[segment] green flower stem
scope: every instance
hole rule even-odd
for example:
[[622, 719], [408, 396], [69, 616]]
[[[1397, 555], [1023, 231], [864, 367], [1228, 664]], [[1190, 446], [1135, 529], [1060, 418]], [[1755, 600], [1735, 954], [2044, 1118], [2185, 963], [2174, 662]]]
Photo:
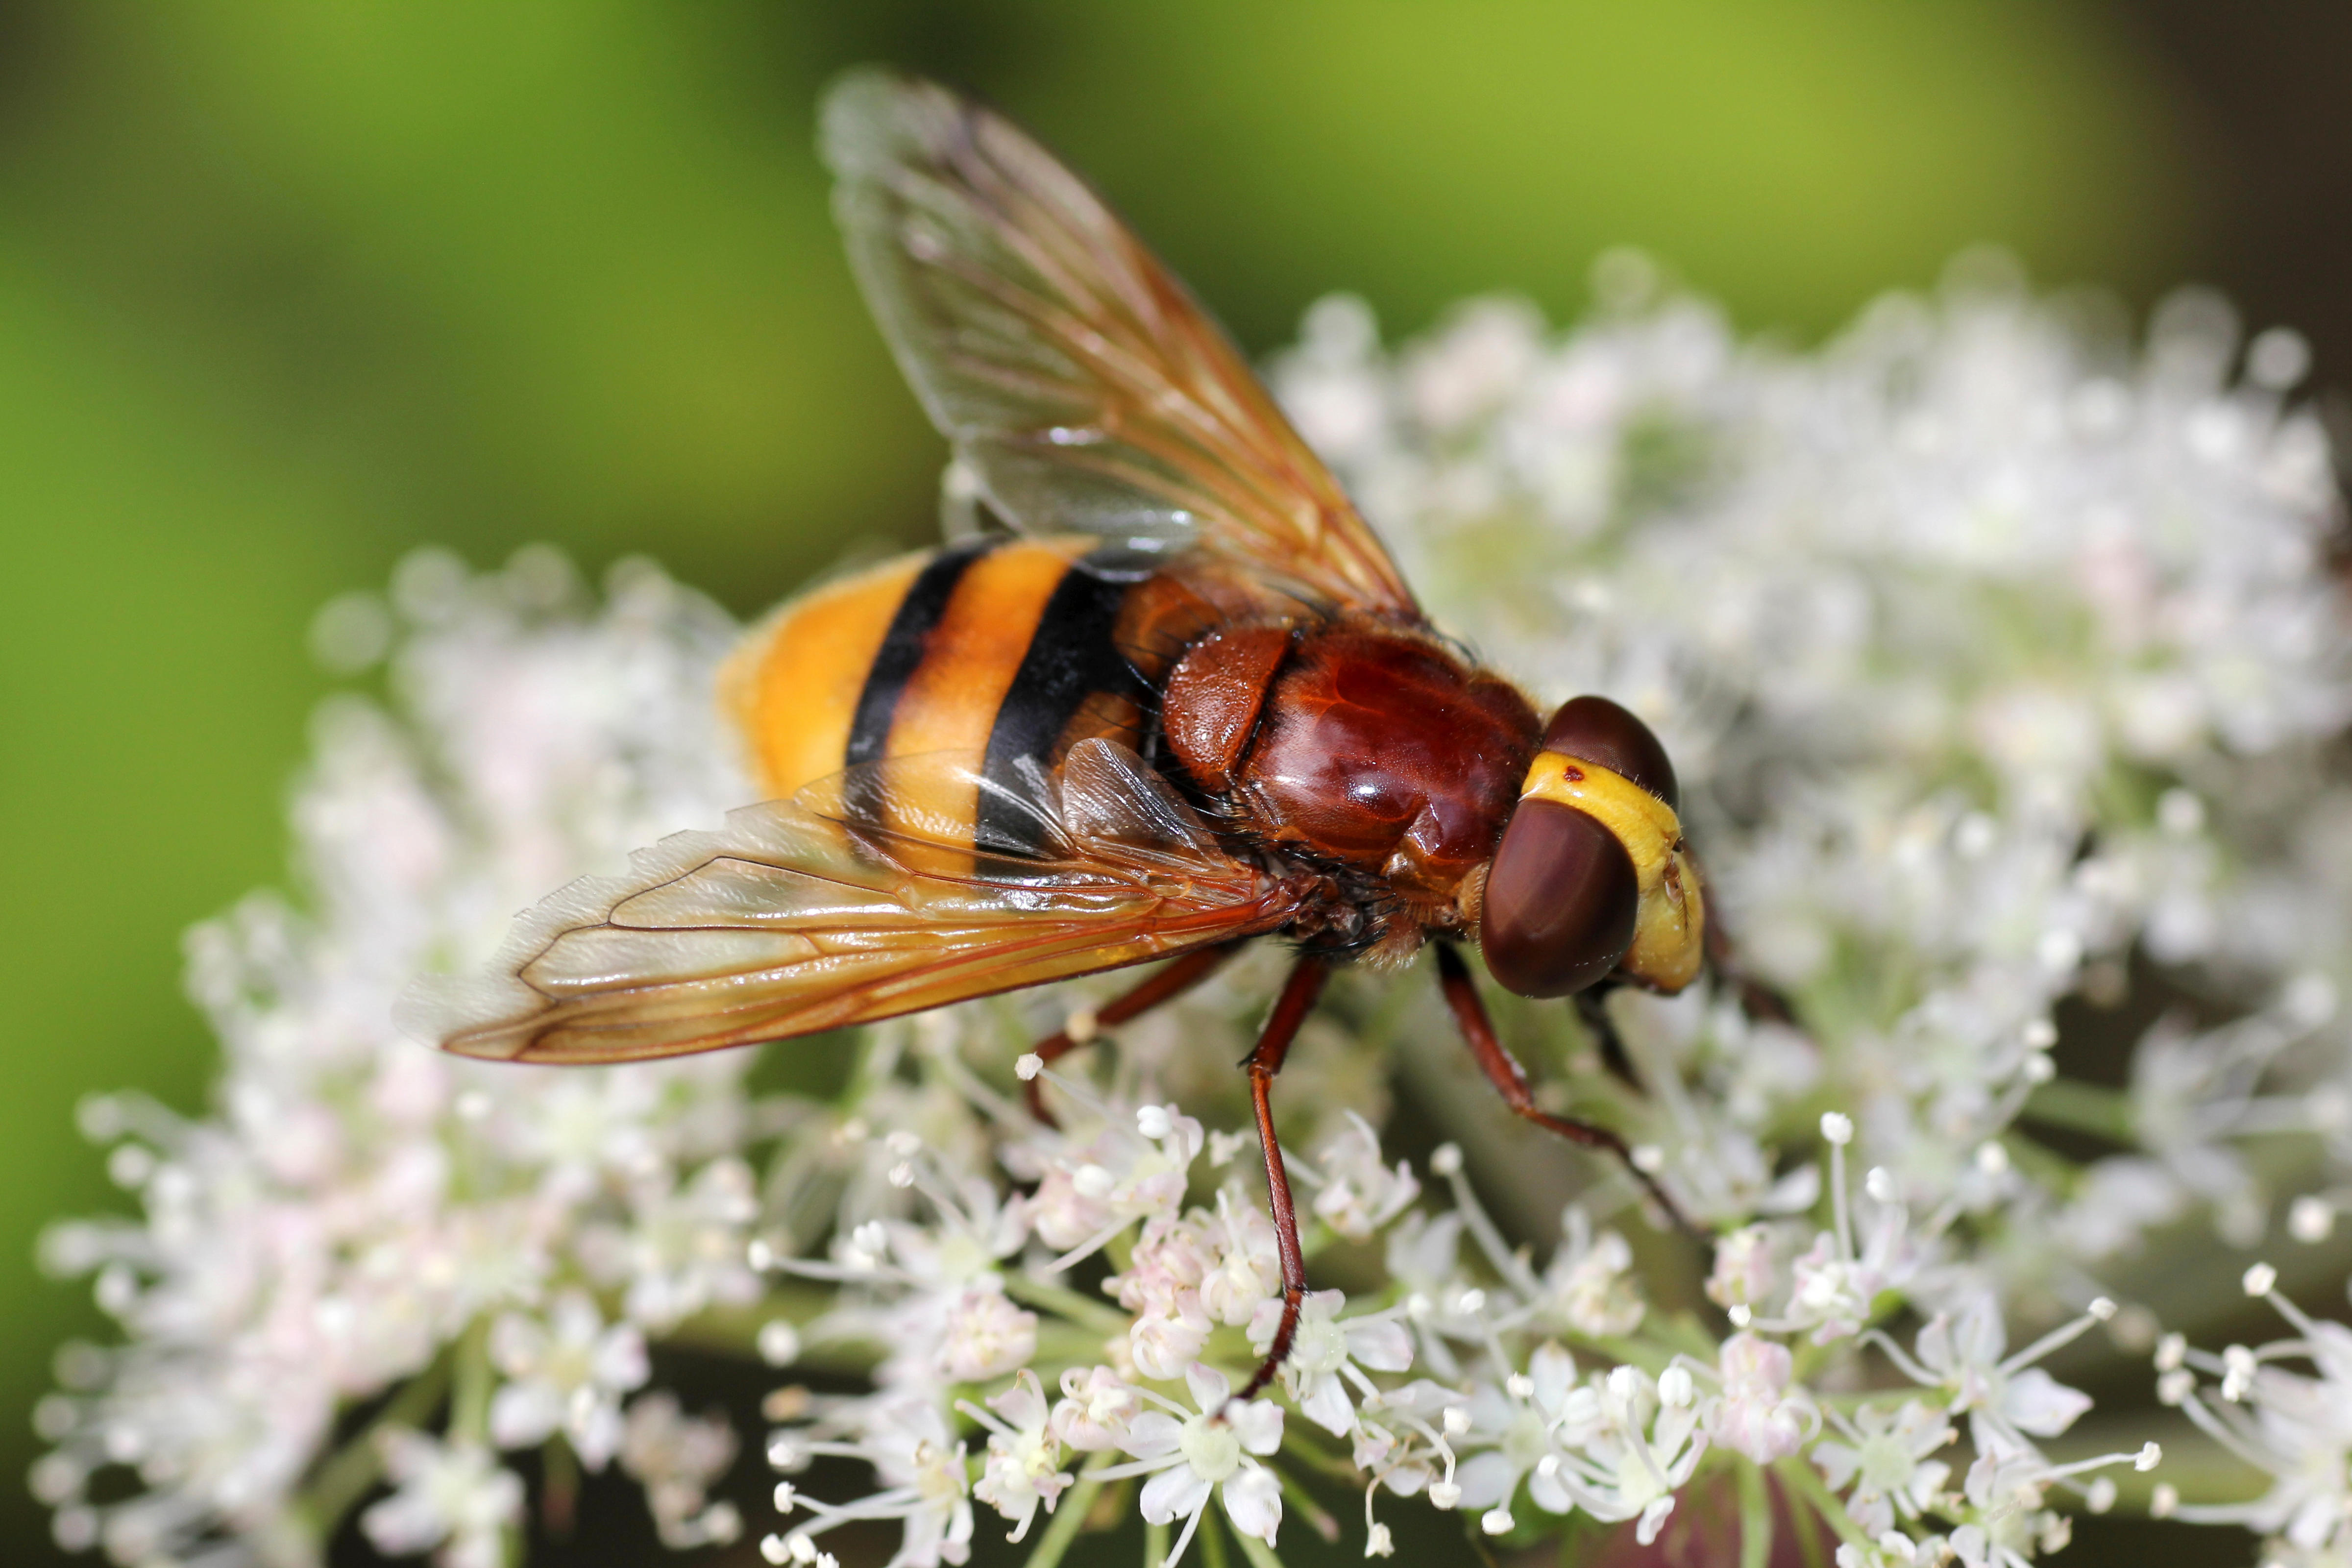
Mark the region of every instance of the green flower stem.
[[1806, 1516], [1792, 1507], [1792, 1524], [1804, 1568], [1832, 1568], [1832, 1554], [1825, 1547], [1822, 1531], [1816, 1521]]
[[[1564, 1337], [1572, 1349], [1588, 1352], [1596, 1351], [1612, 1362], [1635, 1365], [1655, 1375], [1670, 1363], [1675, 1352], [1672, 1347], [1648, 1339], [1616, 1336], [1593, 1336], [1569, 1334]], [[1716, 1348], [1710, 1342], [1700, 1359], [1711, 1362], [1715, 1359]]]
[[1025, 1568], [1056, 1568], [1080, 1531], [1102, 1486], [1097, 1473], [1112, 1465], [1119, 1456], [1108, 1450], [1095, 1455], [1080, 1471], [1073, 1487], [1060, 1499], [1047, 1529], [1042, 1533], [1026, 1562]]
[[1284, 1568], [1273, 1548], [1258, 1538], [1236, 1530], [1234, 1534], [1244, 1556], [1247, 1558], [1253, 1568]]
[[2062, 1078], [2034, 1087], [2021, 1114], [2046, 1124], [2087, 1133], [2126, 1145], [2137, 1143], [2132, 1104], [2126, 1093], [2121, 1090]]
[[1231, 1568], [1217, 1501], [1213, 1495], [1202, 1507], [1202, 1515], [1197, 1530], [1196, 1539], [1205, 1568]]
[[2116, 1482], [2117, 1511], [2146, 1512], [2157, 1484], [2171, 1484], [2186, 1500], [2210, 1504], [2247, 1501], [2263, 1492], [2270, 1479], [2182, 1419], [2167, 1419], [2159, 1425], [2146, 1418], [2118, 1418], [2079, 1425], [2062, 1438], [2043, 1445], [2054, 1462], [2063, 1464], [2107, 1453], [2131, 1452], [2151, 1437], [2161, 1445], [2164, 1458], [2155, 1471], [2141, 1472], [2122, 1464], [2100, 1472]]
[[576, 1510], [582, 1478], [581, 1463], [567, 1438], [559, 1434], [549, 1438], [542, 1448], [541, 1523], [548, 1534], [558, 1539], [570, 1539], [576, 1521]]
[[999, 1091], [961, 1058], [958, 1047], [938, 1051], [931, 1058], [955, 1087], [998, 1125], [1017, 1135], [1031, 1129], [1035, 1125], [1025, 1108], [1018, 1105]]
[[1720, 1347], [1692, 1311], [1681, 1310], [1653, 1322], [1653, 1331], [1666, 1350], [1666, 1360], [1678, 1352], [1707, 1364], [1715, 1364]]
[[1088, 1368], [1104, 1361], [1106, 1335], [1089, 1328], [1050, 1318], [1039, 1323], [1037, 1330], [1037, 1352], [1031, 1361], [1049, 1392], [1056, 1387], [1059, 1370], [1066, 1368]]
[[452, 1440], [479, 1443], [487, 1442], [489, 1409], [495, 1379], [488, 1351], [489, 1323], [487, 1319], [478, 1319], [467, 1328], [457, 1343], [453, 1394], [448, 1432]]
[[2077, 1162], [2061, 1154], [2032, 1136], [2021, 1136], [2013, 1129], [2000, 1140], [2017, 1172], [2028, 1180], [2042, 1184], [2058, 1193], [2067, 1193], [2074, 1189], [2084, 1167]]
[[[751, 1306], [711, 1308], [695, 1315], [664, 1335], [663, 1343], [757, 1361], [757, 1335], [766, 1324], [781, 1316], [802, 1327], [815, 1320], [834, 1304], [831, 1289], [811, 1282], [793, 1280], [770, 1280], [761, 1300]], [[879, 1354], [856, 1342], [839, 1340], [813, 1340], [806, 1346], [797, 1364], [817, 1371], [860, 1373], [871, 1370]]]
[[1314, 1472], [1355, 1486], [1362, 1483], [1364, 1477], [1350, 1459], [1327, 1450], [1291, 1429], [1292, 1424], [1286, 1420], [1283, 1456]]
[[317, 1541], [325, 1542], [350, 1510], [382, 1477], [382, 1458], [376, 1442], [380, 1434], [392, 1428], [422, 1426], [443, 1399], [449, 1378], [449, 1358], [446, 1352], [396, 1393], [372, 1421], [320, 1466], [293, 1510]]
[[1129, 1326], [1129, 1317], [1104, 1302], [1094, 1300], [1071, 1289], [1022, 1274], [1004, 1275], [1005, 1294], [1029, 1306], [1052, 1311], [1074, 1322], [1080, 1323], [1103, 1335], [1125, 1332]]
[[1160, 1568], [1166, 1561], [1171, 1543], [1171, 1530], [1166, 1522], [1156, 1523], [1147, 1522], [1145, 1526], [1143, 1568]]
[[1773, 1542], [1773, 1512], [1763, 1470], [1753, 1464], [1739, 1464], [1733, 1467], [1738, 1491], [1741, 1523], [1739, 1568], [1767, 1568]]
[[1948, 1410], [1950, 1394], [1948, 1390], [1942, 1388], [1903, 1389], [1899, 1385], [1847, 1390], [1810, 1390], [1816, 1403], [1826, 1408], [1848, 1414], [1875, 1404], [1884, 1404], [1894, 1394], [1898, 1394], [1937, 1410]]
[[1302, 1483], [1283, 1468], [1269, 1465], [1280, 1481], [1284, 1494], [1303, 1521], [1326, 1542], [1335, 1542], [1339, 1539], [1340, 1528], [1336, 1519], [1307, 1490]]
[[1834, 1529], [1843, 1542], [1866, 1547], [1871, 1542], [1812, 1466], [1801, 1457], [1780, 1461], [1772, 1467], [1790, 1493], [1801, 1495]]

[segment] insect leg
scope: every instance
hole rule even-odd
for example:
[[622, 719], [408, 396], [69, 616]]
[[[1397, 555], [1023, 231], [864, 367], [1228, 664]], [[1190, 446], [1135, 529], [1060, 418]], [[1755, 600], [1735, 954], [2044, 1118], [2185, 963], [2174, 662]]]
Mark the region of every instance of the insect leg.
[[1604, 1001], [1616, 984], [1606, 979], [1575, 994], [1572, 1000], [1579, 1018], [1594, 1040], [1604, 1068], [1630, 1087], [1637, 1089], [1641, 1087], [1621, 1035]]
[[[1124, 994], [1096, 1010], [1094, 1022], [1097, 1028], [1118, 1026], [1178, 996], [1208, 978], [1244, 946], [1246, 939], [1195, 950], [1172, 960]], [[1044, 1063], [1049, 1064], [1093, 1038], [1092, 1033], [1076, 1039], [1066, 1026], [1033, 1047]], [[1024, 1086], [1026, 1106], [1033, 1118], [1047, 1126], [1059, 1125], [1043, 1100], [1043, 1074], [1030, 1079]]]
[[1435, 944], [1441, 982], [1446, 1002], [1475, 1059], [1509, 1107], [1518, 1116], [1580, 1144], [1612, 1152], [1678, 1227], [1695, 1234], [1696, 1230], [1652, 1174], [1639, 1167], [1622, 1139], [1617, 1133], [1583, 1121], [1553, 1115], [1537, 1107], [1525, 1070], [1497, 1037], [1466, 964], [1452, 942]]
[[1284, 1308], [1268, 1355], [1236, 1397], [1245, 1402], [1266, 1385], [1291, 1351], [1305, 1293], [1304, 1262], [1295, 1205], [1272, 1118], [1269, 1091], [1297, 1031], [1315, 1005], [1328, 976], [1328, 965], [1319, 959], [1302, 956], [1291, 972], [1255, 1046], [1243, 1064], [1248, 1074], [1269, 1189], [1269, 1209], [1275, 1230], [1281, 1270]]
[[[1728, 987], [1749, 1019], [1792, 1025], [1795, 1021], [1792, 1006], [1776, 989], [1745, 973], [1737, 959], [1737, 947], [1712, 896], [1708, 898], [1703, 942], [1706, 963], [1720, 984]], [[1686, 850], [1703, 892], [1708, 885], [1706, 876], [1695, 850]]]

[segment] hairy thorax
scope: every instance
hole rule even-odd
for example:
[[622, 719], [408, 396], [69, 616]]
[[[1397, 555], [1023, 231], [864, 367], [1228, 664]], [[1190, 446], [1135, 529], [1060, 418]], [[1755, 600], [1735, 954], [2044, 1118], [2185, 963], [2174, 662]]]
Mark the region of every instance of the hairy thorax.
[[1433, 639], [1371, 623], [1343, 621], [1303, 629], [1252, 626], [1223, 631], [1193, 646], [1177, 664], [1166, 689], [1162, 722], [1171, 748], [1197, 785], [1228, 802], [1234, 823], [1262, 843], [1380, 879], [1401, 902], [1429, 909], [1452, 906], [1466, 878], [1491, 857], [1538, 739], [1538, 717], [1517, 689], [1500, 677], [1477, 669]]

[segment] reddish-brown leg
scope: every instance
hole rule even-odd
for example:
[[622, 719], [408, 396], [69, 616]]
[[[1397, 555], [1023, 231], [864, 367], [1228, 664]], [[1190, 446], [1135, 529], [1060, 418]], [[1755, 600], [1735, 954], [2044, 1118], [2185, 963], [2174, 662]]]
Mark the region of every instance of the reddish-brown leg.
[[1594, 1042], [1605, 1069], [1628, 1086], [1638, 1089], [1641, 1086], [1622, 1037], [1606, 1005], [1606, 997], [1617, 984], [1606, 979], [1575, 994], [1572, 999], [1578, 1016]]
[[[1786, 998], [1771, 986], [1747, 974], [1738, 962], [1736, 944], [1718, 909], [1709, 900], [1703, 936], [1706, 962], [1718, 982], [1728, 986], [1750, 1019], [1793, 1025], [1794, 1012]], [[1707, 885], [1705, 870], [1695, 851], [1686, 851], [1703, 890]]]
[[[1130, 1020], [1200, 984], [1242, 949], [1245, 942], [1233, 942], [1197, 950], [1176, 958], [1096, 1012], [1096, 1028], [1112, 1027]], [[1093, 1038], [1075, 1040], [1065, 1028], [1037, 1044], [1034, 1051], [1047, 1065]], [[1034, 1118], [1046, 1126], [1059, 1125], [1043, 1101], [1043, 1074], [1029, 1079], [1024, 1086], [1026, 1107]]]
[[1437, 959], [1444, 997], [1476, 1062], [1516, 1115], [1584, 1146], [1612, 1152], [1679, 1227], [1696, 1233], [1692, 1225], [1653, 1176], [1634, 1163], [1630, 1149], [1617, 1133], [1591, 1123], [1546, 1112], [1537, 1106], [1524, 1068], [1501, 1043], [1493, 1027], [1465, 962], [1452, 942], [1436, 943]]
[[1284, 1301], [1283, 1312], [1267, 1356], [1235, 1398], [1246, 1401], [1266, 1385], [1291, 1351], [1306, 1289], [1303, 1255], [1295, 1205], [1271, 1113], [1270, 1089], [1297, 1031], [1315, 1005], [1328, 976], [1328, 965], [1321, 960], [1302, 955], [1291, 972], [1255, 1046], [1243, 1064], [1249, 1077], [1269, 1190], [1269, 1208], [1276, 1237]]

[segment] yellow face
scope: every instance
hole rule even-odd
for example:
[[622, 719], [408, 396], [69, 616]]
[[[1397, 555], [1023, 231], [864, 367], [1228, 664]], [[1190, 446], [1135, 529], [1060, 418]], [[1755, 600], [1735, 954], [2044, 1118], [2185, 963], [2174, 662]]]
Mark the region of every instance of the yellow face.
[[1634, 868], [1639, 892], [1633, 942], [1618, 967], [1633, 980], [1664, 993], [1679, 991], [1696, 977], [1704, 954], [1704, 902], [1699, 881], [1685, 844], [1675, 811], [1664, 801], [1617, 773], [1595, 763], [1547, 750], [1534, 758], [1523, 784], [1521, 800], [1542, 798], [1595, 818], [1623, 847]]

